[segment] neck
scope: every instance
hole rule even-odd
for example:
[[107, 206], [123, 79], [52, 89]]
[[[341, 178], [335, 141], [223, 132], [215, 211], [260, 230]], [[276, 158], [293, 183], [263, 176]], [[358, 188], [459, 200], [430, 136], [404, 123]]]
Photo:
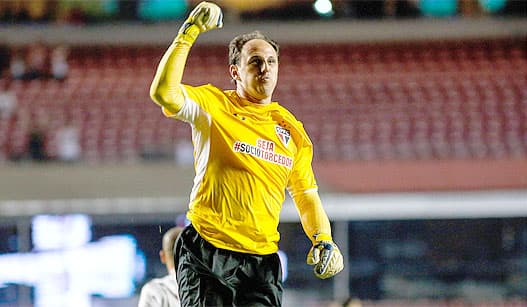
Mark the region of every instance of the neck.
[[238, 87], [236, 93], [237, 91], [238, 96], [253, 103], [258, 104], [269, 104], [271, 101], [271, 97], [266, 97], [262, 99], [255, 98], [242, 89], [243, 88]]

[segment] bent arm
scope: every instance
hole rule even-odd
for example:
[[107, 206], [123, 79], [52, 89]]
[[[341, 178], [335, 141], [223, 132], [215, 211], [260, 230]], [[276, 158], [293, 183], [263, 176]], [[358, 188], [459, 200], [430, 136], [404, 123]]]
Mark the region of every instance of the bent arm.
[[191, 25], [184, 33], [180, 33], [165, 53], [158, 65], [156, 73], [150, 87], [150, 97], [154, 102], [169, 112], [173, 114], [177, 113], [184, 105], [184, 96], [181, 87], [180, 87], [187, 59], [190, 49], [200, 32], [199, 28], [195, 25]]
[[321, 235], [328, 236], [331, 241], [331, 227], [330, 222], [321, 202], [319, 195], [317, 191], [312, 191], [306, 193], [295, 195], [294, 200], [295, 204], [300, 216], [302, 226], [306, 234], [312, 242], [315, 242], [316, 236]]

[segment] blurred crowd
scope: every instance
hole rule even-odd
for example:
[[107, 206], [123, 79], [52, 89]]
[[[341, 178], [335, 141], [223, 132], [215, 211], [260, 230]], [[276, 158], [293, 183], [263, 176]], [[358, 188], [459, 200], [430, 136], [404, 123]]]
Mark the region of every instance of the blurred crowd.
[[[69, 47], [63, 44], [55, 44], [51, 45], [44, 42], [43, 40], [38, 39], [27, 45], [12, 45], [0, 44], [0, 78], [10, 78], [16, 80], [32, 80], [46, 78], [53, 78], [57, 80], [63, 80], [67, 77], [69, 69], [68, 61]], [[6, 2], [0, 1], [0, 5]]]
[[[216, 0], [224, 9], [226, 18], [233, 20], [279, 19], [354, 18], [352, 19], [387, 18], [443, 17], [459, 16], [476, 17], [484, 15], [514, 15], [527, 16], [527, 1], [519, 0], [369, 0], [257, 0], [250, 1], [241, 0]], [[92, 0], [88, 1], [68, 0], [8, 0], [0, 2], [0, 24], [25, 24], [40, 23], [71, 24], [78, 25], [101, 22], [112, 22], [121, 20], [151, 22], [167, 20], [178, 20], [184, 17], [189, 9], [197, 4], [199, 0]], [[321, 12], [314, 9], [316, 3], [328, 10]]]
[[[25, 122], [21, 117], [25, 118], [30, 115], [19, 111], [17, 95], [7, 85], [12, 81], [54, 80], [59, 83], [67, 78], [69, 70], [68, 56], [70, 47], [60, 44], [50, 45], [41, 40], [37, 40], [28, 45], [12, 46], [0, 46], [1, 59], [0, 66], [0, 77], [3, 81], [0, 86], [0, 118], [6, 126], [11, 122], [18, 120]], [[43, 161], [54, 160], [70, 162], [79, 160], [81, 153], [79, 141], [79, 129], [71, 119], [66, 118], [61, 126], [50, 131], [45, 114], [40, 114], [37, 118], [33, 118], [26, 123], [30, 126], [27, 130], [27, 142], [23, 151], [17, 152], [6, 158], [13, 160], [24, 160]], [[53, 147], [54, 156], [49, 155], [51, 143]]]
[[[60, 45], [50, 46], [38, 40], [27, 46], [15, 46], [8, 49], [9, 63], [7, 64], [10, 78], [17, 80], [33, 80], [38, 79], [53, 78], [57, 80], [64, 80], [67, 76], [69, 68], [68, 59], [69, 48], [64, 45]], [[1, 67], [0, 72], [2, 72]]]

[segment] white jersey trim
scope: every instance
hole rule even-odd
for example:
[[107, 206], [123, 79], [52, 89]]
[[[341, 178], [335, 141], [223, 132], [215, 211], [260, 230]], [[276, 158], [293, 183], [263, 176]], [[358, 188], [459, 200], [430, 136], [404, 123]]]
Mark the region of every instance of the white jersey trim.
[[194, 159], [195, 163], [194, 164], [196, 175], [194, 179], [194, 184], [190, 196], [191, 203], [194, 200], [205, 175], [210, 154], [210, 142], [211, 120], [211, 116], [201, 108], [197, 102], [189, 98], [188, 94], [185, 88], [181, 86], [185, 99], [185, 103], [180, 111], [174, 117], [190, 124], [192, 129], [192, 140], [194, 147], [194, 151], [195, 155]]

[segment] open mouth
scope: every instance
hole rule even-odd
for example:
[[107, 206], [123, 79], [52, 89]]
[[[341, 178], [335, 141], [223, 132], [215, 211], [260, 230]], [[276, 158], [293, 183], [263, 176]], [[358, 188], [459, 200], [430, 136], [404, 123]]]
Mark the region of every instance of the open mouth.
[[266, 82], [270, 81], [270, 77], [266, 75], [261, 75], [263, 76], [259, 76], [258, 79], [258, 80], [262, 82]]

